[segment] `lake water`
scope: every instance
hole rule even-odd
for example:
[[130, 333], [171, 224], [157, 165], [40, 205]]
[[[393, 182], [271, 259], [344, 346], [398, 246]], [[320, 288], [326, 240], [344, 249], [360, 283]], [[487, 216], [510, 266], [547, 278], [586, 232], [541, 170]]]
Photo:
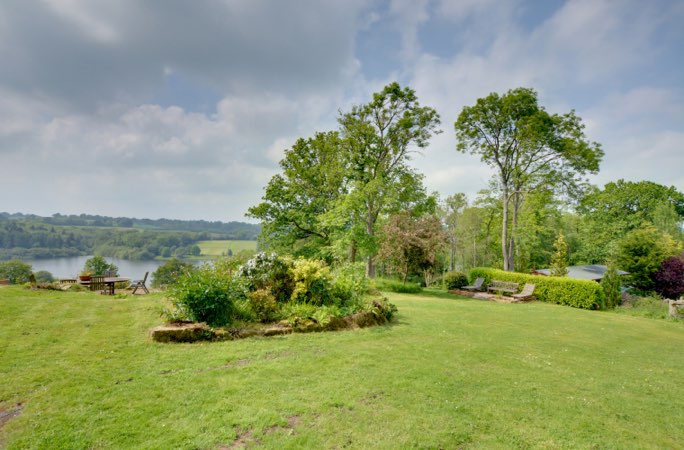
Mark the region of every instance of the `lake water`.
[[[41, 270], [49, 271], [55, 278], [75, 278], [83, 269], [86, 260], [93, 256], [77, 256], [75, 257], [69, 257], [51, 258], [31, 260], [25, 260], [25, 262], [32, 265], [34, 273]], [[134, 261], [110, 257], [105, 257], [108, 263], [113, 263], [118, 267], [120, 276], [135, 279], [142, 279], [145, 273], [149, 271], [151, 275], [161, 265], [165, 262], [156, 260]]]

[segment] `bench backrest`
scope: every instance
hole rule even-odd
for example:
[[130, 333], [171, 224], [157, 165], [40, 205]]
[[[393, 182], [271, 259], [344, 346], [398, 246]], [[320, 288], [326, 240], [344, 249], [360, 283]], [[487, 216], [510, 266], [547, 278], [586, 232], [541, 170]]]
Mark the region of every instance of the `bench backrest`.
[[498, 288], [509, 289], [513, 289], [517, 290], [519, 286], [518, 283], [512, 282], [497, 281], [493, 281], [489, 284], [489, 288]]
[[104, 276], [93, 276], [91, 279], [90, 286], [89, 286], [91, 291], [101, 290], [105, 290]]
[[532, 295], [534, 292], [535, 286], [536, 288], [535, 284], [527, 283], [526, 283], [523, 288], [520, 294], [523, 295]]

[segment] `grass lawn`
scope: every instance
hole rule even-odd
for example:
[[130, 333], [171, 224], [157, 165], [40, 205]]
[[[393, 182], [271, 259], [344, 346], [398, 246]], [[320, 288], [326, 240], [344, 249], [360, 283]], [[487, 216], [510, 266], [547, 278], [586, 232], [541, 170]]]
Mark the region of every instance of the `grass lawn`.
[[242, 250], [256, 251], [257, 242], [253, 240], [208, 240], [204, 241], [200, 241], [196, 244], [200, 247], [202, 256], [211, 256], [213, 257], [225, 255], [229, 249], [235, 254]]
[[205, 344], [159, 344], [149, 341], [148, 330], [159, 323], [160, 294], [114, 299], [89, 293], [33, 292], [17, 287], [0, 287], [0, 443], [0, 447], [15, 448], [294, 448], [678, 448], [684, 440], [684, 357], [682, 351], [684, 327], [681, 323], [542, 304], [500, 304], [445, 296], [387, 294], [400, 307], [395, 324], [354, 331], [294, 335]]

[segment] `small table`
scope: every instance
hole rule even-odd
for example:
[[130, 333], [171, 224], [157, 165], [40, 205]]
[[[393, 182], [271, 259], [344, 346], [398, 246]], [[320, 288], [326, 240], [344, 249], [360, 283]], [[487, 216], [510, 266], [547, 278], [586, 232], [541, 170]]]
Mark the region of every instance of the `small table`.
[[[106, 292], [110, 295], [114, 295], [115, 291], [115, 284], [118, 282], [130, 282], [130, 278], [120, 277], [106, 277], [102, 280], [106, 287]], [[79, 283], [83, 285], [88, 286], [91, 284], [91, 280], [85, 281], [80, 281], [79, 279]]]

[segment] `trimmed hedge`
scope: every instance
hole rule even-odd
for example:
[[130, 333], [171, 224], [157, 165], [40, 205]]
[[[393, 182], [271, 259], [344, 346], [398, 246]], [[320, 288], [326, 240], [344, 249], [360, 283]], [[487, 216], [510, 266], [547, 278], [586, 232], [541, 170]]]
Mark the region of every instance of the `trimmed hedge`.
[[480, 277], [485, 278], [485, 285], [493, 280], [513, 282], [518, 283], [520, 288], [526, 283], [532, 283], [536, 285], [534, 293], [537, 300], [545, 302], [566, 305], [586, 309], [605, 309], [605, 296], [600, 284], [589, 280], [574, 279], [565, 277], [557, 277], [533, 275], [488, 268], [474, 268], [469, 273], [471, 282]]

